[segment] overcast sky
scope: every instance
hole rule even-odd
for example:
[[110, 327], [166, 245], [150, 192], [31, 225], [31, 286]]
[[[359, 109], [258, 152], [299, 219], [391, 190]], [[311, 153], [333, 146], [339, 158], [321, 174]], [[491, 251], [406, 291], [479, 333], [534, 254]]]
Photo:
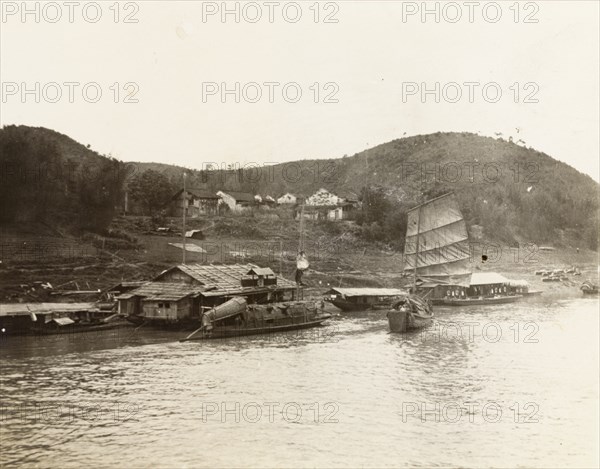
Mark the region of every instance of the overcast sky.
[[[427, 3], [433, 12], [422, 18], [422, 2], [321, 2], [277, 3], [227, 3], [231, 10], [239, 9], [239, 23], [232, 12], [222, 19], [220, 2], [129, 2], [115, 8], [112, 1], [95, 6], [83, 1], [72, 9], [63, 2], [27, 4], [33, 12], [23, 17], [21, 2], [2, 2], [1, 36], [2, 125], [17, 124], [53, 128], [98, 151], [126, 161], [152, 161], [201, 168], [203, 163], [285, 162], [298, 159], [342, 157], [400, 137], [442, 131], [466, 131], [491, 136], [501, 132], [569, 164], [598, 180], [599, 164], [599, 1], [501, 2]], [[439, 82], [439, 103], [435, 92], [422, 96], [423, 83], [432, 90]], [[221, 96], [222, 82], [233, 91], [239, 82], [239, 92]], [[103, 95], [93, 104], [97, 89]], [[24, 86], [34, 92], [23, 95]], [[303, 95], [294, 102], [298, 89]]]

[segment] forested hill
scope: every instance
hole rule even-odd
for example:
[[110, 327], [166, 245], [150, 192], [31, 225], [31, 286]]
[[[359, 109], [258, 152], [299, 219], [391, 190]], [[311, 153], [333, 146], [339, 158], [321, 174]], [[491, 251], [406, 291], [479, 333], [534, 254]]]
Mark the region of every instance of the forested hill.
[[[395, 239], [402, 233], [406, 208], [448, 191], [456, 192], [469, 227], [480, 225], [486, 238], [510, 242], [528, 242], [577, 245], [598, 249], [598, 203], [599, 185], [591, 178], [541, 152], [513, 142], [465, 133], [440, 133], [403, 138], [380, 145], [352, 156], [323, 160], [306, 160], [278, 165], [269, 168], [226, 171], [203, 171], [156, 163], [123, 163], [96, 153], [66, 136], [44, 128], [7, 126], [0, 130], [1, 183], [0, 187], [1, 221], [48, 220], [55, 224], [70, 224], [83, 229], [99, 229], [105, 226], [123, 200], [123, 191], [128, 181], [148, 170], [162, 174], [168, 183], [161, 186], [165, 194], [180, 189], [183, 171], [188, 173], [188, 187], [213, 190], [229, 189], [276, 197], [286, 192], [307, 196], [322, 187], [340, 194], [353, 193], [369, 197], [359, 222], [373, 230], [382, 230]], [[374, 207], [374, 195], [384, 196], [385, 211], [373, 214], [383, 206]], [[371, 238], [385, 240], [386, 236], [376, 235]], [[364, 187], [371, 187], [371, 192], [364, 193]]]
[[113, 158], [100, 155], [65, 135], [48, 129], [23, 126], [6, 126], [0, 130], [0, 223], [43, 223], [55, 228], [64, 228], [77, 231], [84, 230], [98, 231], [106, 228], [123, 198], [123, 190], [129, 169], [127, 165]]
[[[594, 248], [598, 246], [598, 203], [599, 185], [591, 178], [541, 152], [526, 147], [523, 141], [516, 143], [499, 138], [484, 137], [469, 133], [437, 133], [397, 139], [354, 155], [336, 159], [299, 161], [256, 170], [249, 164], [246, 170], [228, 171], [188, 171], [189, 187], [201, 187], [217, 190], [225, 188], [275, 196], [287, 192], [308, 195], [322, 187], [337, 193], [353, 192], [360, 195], [364, 186], [377, 186], [402, 209], [448, 191], [456, 192], [469, 226], [478, 225], [483, 227], [486, 238], [508, 242], [571, 243]], [[181, 180], [182, 168], [151, 165], [153, 169], [165, 172], [172, 181]], [[143, 170], [147, 165], [142, 163], [138, 170]]]

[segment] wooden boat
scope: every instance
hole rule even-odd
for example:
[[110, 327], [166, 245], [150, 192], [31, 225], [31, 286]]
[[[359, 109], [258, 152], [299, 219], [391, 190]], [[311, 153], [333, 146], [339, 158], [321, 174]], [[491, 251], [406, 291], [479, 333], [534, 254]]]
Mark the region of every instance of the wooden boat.
[[582, 291], [584, 295], [598, 295], [598, 286], [594, 284], [590, 281], [587, 281], [582, 284], [580, 288]]
[[67, 334], [112, 329], [131, 326], [123, 317], [111, 310], [98, 308], [98, 303], [20, 303], [16, 304], [0, 304], [0, 330], [3, 335], [42, 334]]
[[500, 296], [472, 298], [469, 297], [465, 298], [446, 298], [433, 300], [432, 303], [436, 305], [453, 306], [489, 305], [512, 303], [521, 299], [524, 295], [498, 295]]
[[260, 334], [268, 334], [310, 328], [321, 325], [325, 320], [329, 319], [331, 315], [320, 312], [315, 303], [311, 305], [307, 302], [289, 302], [258, 305], [248, 305], [244, 298], [237, 297], [204, 313], [201, 320], [201, 326], [181, 341], [204, 340], [235, 337]]
[[43, 324], [32, 326], [30, 330], [35, 334], [42, 335], [68, 334], [100, 331], [128, 327], [133, 327], [133, 325], [120, 315], [115, 315], [115, 317], [103, 318], [98, 318], [90, 320], [73, 320], [69, 317], [53, 318]]
[[325, 293], [324, 300], [332, 304], [343, 311], [359, 311], [389, 309], [394, 304], [405, 297], [409, 293], [405, 290], [399, 289], [377, 288], [334, 288]]
[[405, 299], [398, 302], [394, 305], [392, 309], [388, 311], [387, 315], [390, 331], [396, 333], [404, 333], [413, 331], [430, 326], [433, 322], [434, 315], [430, 307], [425, 300], [415, 295], [408, 295]]

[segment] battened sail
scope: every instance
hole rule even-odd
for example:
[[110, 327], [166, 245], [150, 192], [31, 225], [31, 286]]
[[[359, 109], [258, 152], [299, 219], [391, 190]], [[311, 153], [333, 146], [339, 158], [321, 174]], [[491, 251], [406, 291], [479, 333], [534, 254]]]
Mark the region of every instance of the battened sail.
[[416, 269], [416, 277], [426, 282], [469, 286], [471, 274], [469, 262], [469, 243], [467, 229], [457, 201], [453, 194], [448, 194], [432, 200], [412, 209], [408, 213], [408, 222], [405, 246], [405, 272], [414, 274]]

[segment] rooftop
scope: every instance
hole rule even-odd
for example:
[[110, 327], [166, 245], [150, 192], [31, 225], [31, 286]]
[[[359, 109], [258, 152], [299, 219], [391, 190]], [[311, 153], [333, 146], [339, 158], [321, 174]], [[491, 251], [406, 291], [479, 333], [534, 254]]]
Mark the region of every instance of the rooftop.
[[[250, 271], [268, 271], [270, 275], [275, 275], [273, 271], [269, 268], [261, 268], [253, 264], [212, 265], [198, 264], [187, 264], [173, 267], [157, 276], [155, 280], [159, 279], [167, 273], [175, 269], [178, 269], [191, 277], [203, 286], [202, 290], [215, 289], [221, 291], [236, 291], [241, 290], [241, 279], [249, 274]], [[278, 288], [295, 288], [296, 284], [282, 277], [278, 277]]]
[[131, 292], [126, 293], [117, 297], [120, 299], [128, 299], [134, 296], [141, 296], [148, 300], [165, 301], [177, 301], [190, 295], [199, 293], [204, 288], [200, 287], [194, 287], [186, 284], [176, 283], [151, 282]]
[[223, 190], [219, 191], [221, 192], [228, 195], [232, 197], [238, 201], [253, 202], [255, 201], [255, 197], [253, 194], [242, 192]]
[[364, 296], [395, 296], [406, 295], [407, 291], [402, 289], [380, 288], [333, 288], [326, 293], [336, 292], [343, 295], [347, 297]]
[[481, 285], [496, 284], [505, 284], [509, 282], [509, 280], [503, 276], [497, 273], [493, 272], [478, 272], [476, 273], [472, 273], [471, 278], [470, 285], [475, 286]]

